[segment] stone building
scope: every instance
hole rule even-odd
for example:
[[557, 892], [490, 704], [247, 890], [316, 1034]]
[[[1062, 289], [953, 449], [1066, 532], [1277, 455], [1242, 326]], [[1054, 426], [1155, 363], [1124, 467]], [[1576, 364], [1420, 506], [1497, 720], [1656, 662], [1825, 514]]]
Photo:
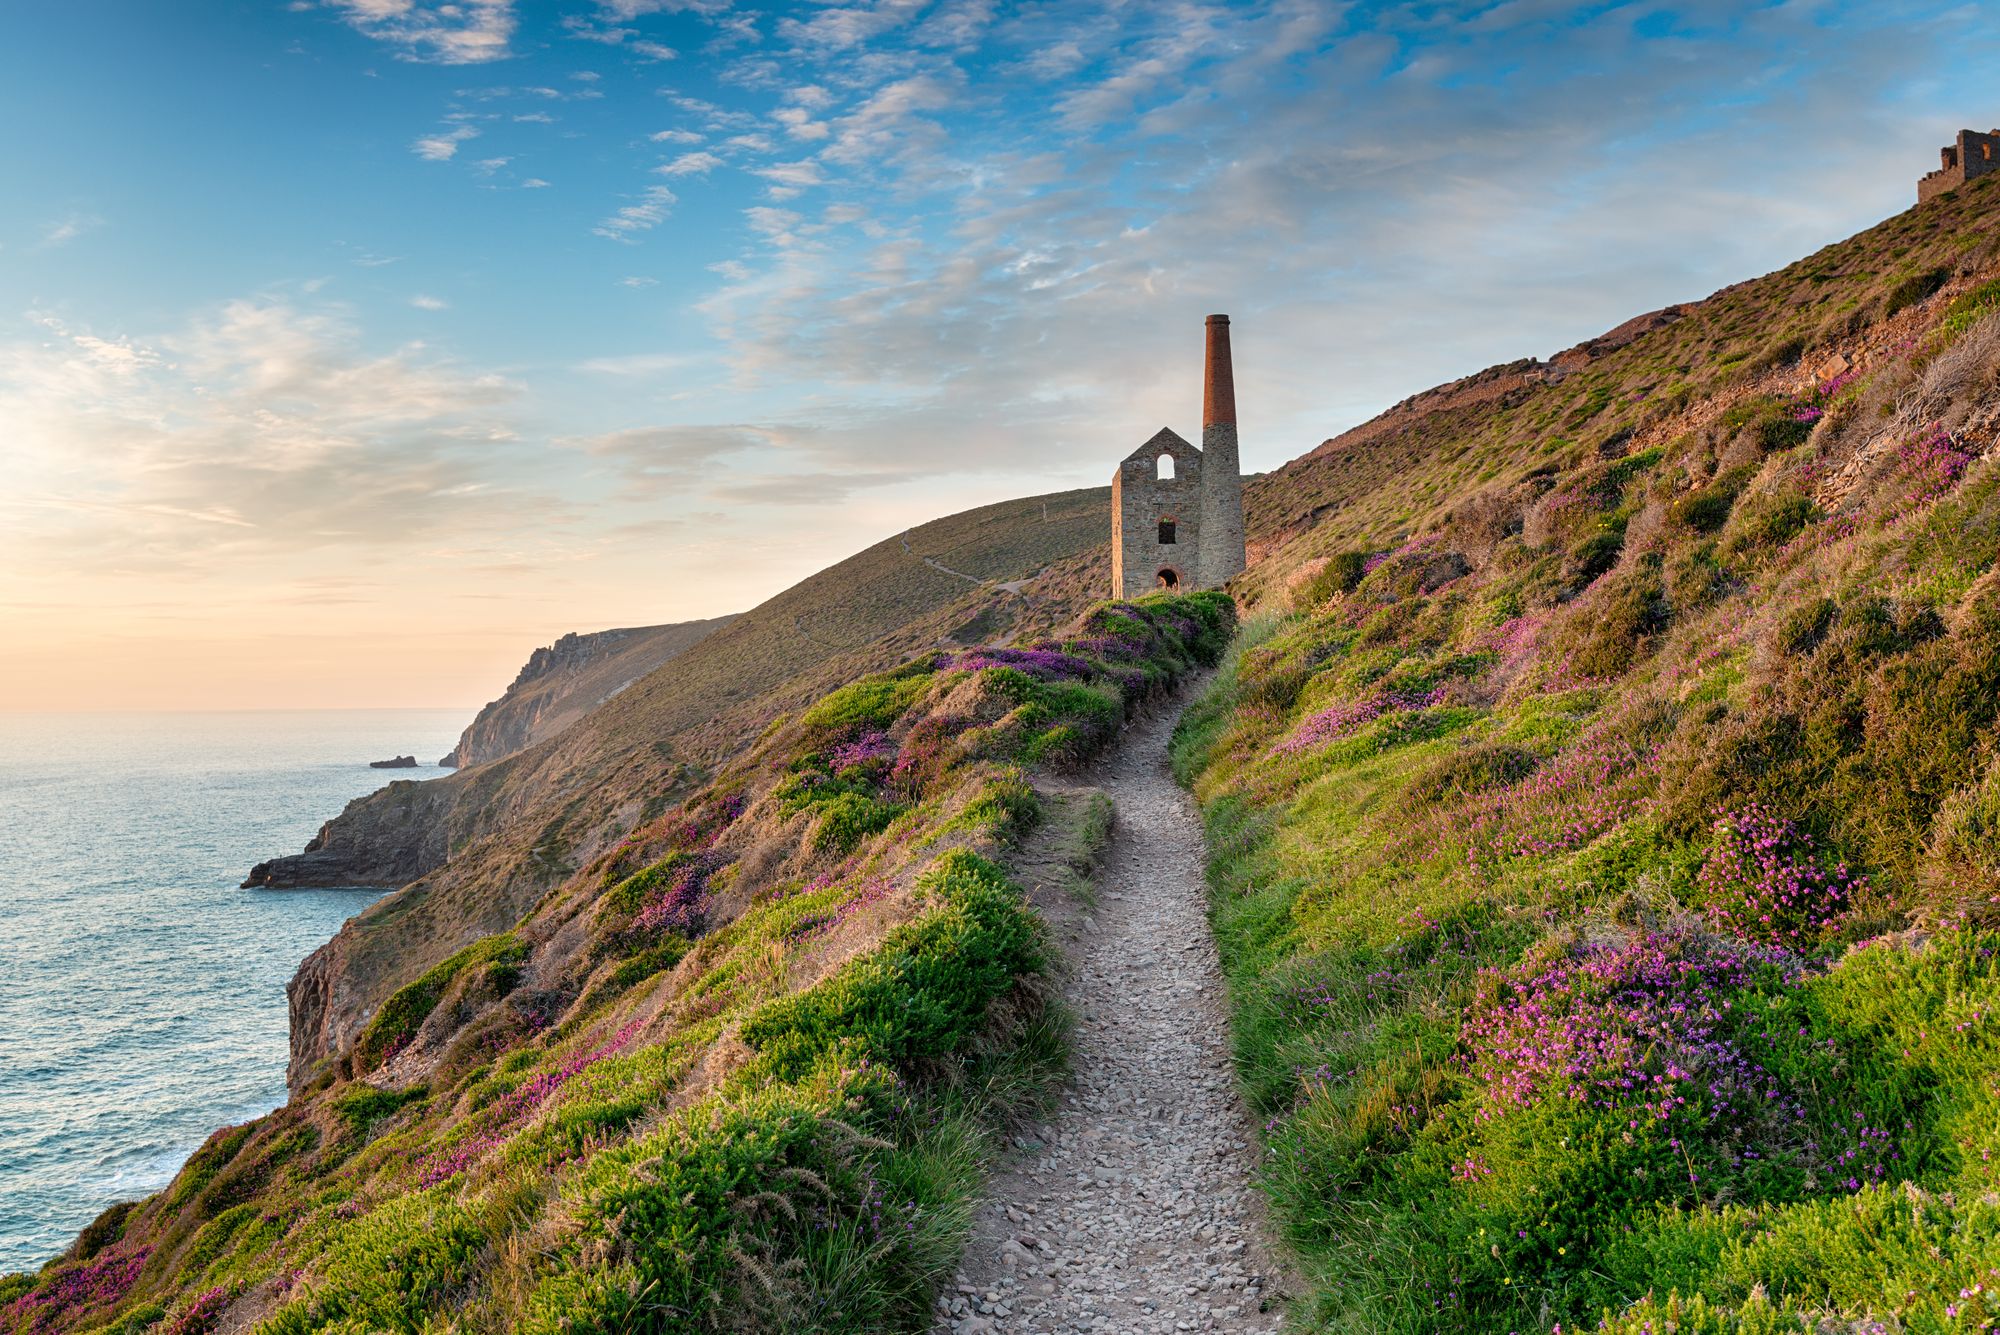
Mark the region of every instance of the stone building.
[[1216, 588], [1247, 566], [1235, 404], [1228, 316], [1214, 314], [1207, 319], [1202, 444], [1198, 449], [1170, 429], [1162, 429], [1119, 464], [1112, 481], [1113, 560], [1112, 591], [1114, 597], [1133, 597], [1157, 588]]
[[1941, 167], [1925, 175], [1918, 181], [1918, 196], [1920, 204], [1940, 194], [1958, 188], [1973, 179], [2000, 168], [2000, 127], [1983, 134], [1969, 130], [1960, 130], [1954, 145], [1941, 148]]

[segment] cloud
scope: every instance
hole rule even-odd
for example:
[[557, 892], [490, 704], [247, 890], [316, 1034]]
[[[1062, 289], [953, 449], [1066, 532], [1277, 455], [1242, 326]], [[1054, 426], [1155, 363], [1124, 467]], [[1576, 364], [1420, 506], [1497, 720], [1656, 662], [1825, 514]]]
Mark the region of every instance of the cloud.
[[519, 188], [524, 189], [541, 189], [550, 188], [551, 182], [538, 177], [530, 177], [521, 181]]
[[448, 309], [448, 303], [442, 299], [428, 294], [419, 294], [411, 297], [409, 304], [416, 309], [432, 312], [442, 311]]
[[705, 136], [694, 132], [677, 129], [657, 131], [649, 136], [652, 143], [696, 144], [703, 142]]
[[326, 0], [327, 7], [339, 14], [357, 32], [396, 47], [399, 59], [444, 64], [477, 64], [504, 59], [510, 55], [509, 44], [518, 24], [512, 0], [335, 0]]
[[103, 225], [103, 219], [92, 215], [72, 214], [45, 227], [39, 244], [45, 249], [59, 247]]
[[655, 169], [658, 174], [676, 176], [706, 173], [714, 168], [724, 165], [724, 160], [713, 153], [705, 151], [696, 151], [682, 154], [670, 162]]
[[875, 3], [825, 9], [807, 20], [784, 18], [777, 25], [778, 36], [798, 47], [812, 49], [822, 54], [843, 52], [866, 44], [910, 22], [926, 8], [929, 0], [875, 0]]
[[412, 143], [411, 149], [416, 155], [428, 161], [448, 161], [457, 154], [460, 144], [479, 136], [480, 132], [476, 127], [460, 124], [449, 130], [422, 137]]
[[656, 286], [660, 283], [658, 279], [646, 276], [628, 276], [619, 280], [619, 285], [631, 289], [642, 289]]
[[494, 442], [512, 437], [515, 387], [500, 377], [469, 371], [414, 346], [386, 354], [367, 354], [339, 308], [304, 309], [272, 298], [230, 302], [172, 333], [150, 338], [98, 335], [39, 316], [40, 339], [0, 341], [0, 416], [9, 421], [9, 525], [52, 563], [79, 570], [124, 568], [137, 560], [157, 575], [202, 568], [262, 551], [292, 553], [317, 547], [394, 546], [433, 539], [442, 526], [489, 523], [491, 513], [461, 488], [492, 482]]
[[636, 234], [650, 230], [664, 221], [677, 198], [673, 192], [664, 186], [651, 186], [642, 191], [636, 203], [625, 206], [600, 221], [593, 229], [594, 234], [609, 239], [628, 242], [635, 239]]
[[774, 118], [785, 127], [787, 133], [797, 139], [811, 141], [825, 139], [830, 133], [829, 127], [822, 121], [814, 120], [809, 110], [798, 107], [779, 108], [774, 114]]

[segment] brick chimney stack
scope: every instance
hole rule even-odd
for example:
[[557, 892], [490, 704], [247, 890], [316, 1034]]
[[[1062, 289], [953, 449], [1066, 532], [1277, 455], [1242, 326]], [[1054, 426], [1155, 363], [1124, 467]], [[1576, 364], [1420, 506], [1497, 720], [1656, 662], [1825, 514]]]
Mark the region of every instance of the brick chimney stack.
[[1218, 314], [1207, 317], [1202, 446], [1199, 583], [1203, 587], [1218, 587], [1247, 567], [1245, 540], [1232, 357], [1228, 315]]
[[1236, 414], [1228, 315], [1218, 314], [1209, 316], [1206, 323], [1207, 344], [1206, 349], [1203, 427], [1236, 424]]

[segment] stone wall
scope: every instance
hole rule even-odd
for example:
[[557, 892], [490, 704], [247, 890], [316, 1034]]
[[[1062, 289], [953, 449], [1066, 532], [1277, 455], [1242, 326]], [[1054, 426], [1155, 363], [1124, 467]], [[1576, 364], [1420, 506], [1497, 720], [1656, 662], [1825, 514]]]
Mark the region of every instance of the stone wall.
[[[1119, 597], [1136, 597], [1156, 588], [1163, 570], [1172, 572], [1177, 588], [1200, 587], [1204, 460], [1202, 452], [1170, 430], [1162, 430], [1120, 464], [1113, 480], [1113, 594]], [[1172, 545], [1158, 542], [1161, 519], [1173, 519], [1175, 526]], [[1159, 477], [1159, 459], [1164, 455], [1174, 460], [1173, 477]]]
[[1247, 567], [1244, 516], [1236, 424], [1232, 422], [1205, 425], [1202, 446], [1203, 470], [1201, 521], [1202, 540], [1199, 585], [1204, 588], [1219, 587]]
[[1958, 133], [1955, 144], [1940, 149], [1941, 167], [1920, 178], [1918, 185], [1919, 203], [1924, 202], [1995, 170], [2000, 170], [2000, 128], [1984, 134], [1964, 129]]

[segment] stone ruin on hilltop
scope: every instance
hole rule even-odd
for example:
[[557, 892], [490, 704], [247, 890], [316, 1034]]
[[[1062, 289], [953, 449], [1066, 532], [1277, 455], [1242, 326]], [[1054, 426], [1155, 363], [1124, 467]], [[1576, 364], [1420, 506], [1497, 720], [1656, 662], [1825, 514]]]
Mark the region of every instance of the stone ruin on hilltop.
[[1112, 481], [1112, 596], [1129, 599], [1156, 588], [1209, 588], [1219, 586], [1246, 567], [1245, 532], [1228, 316], [1208, 316], [1202, 442], [1199, 449], [1166, 427], [1119, 463]]
[[1958, 131], [1955, 144], [1940, 148], [1941, 166], [1920, 178], [1918, 185], [1918, 203], [1926, 202], [1938, 195], [1955, 189], [2000, 167], [2000, 127], [1983, 134], [1969, 130]]

